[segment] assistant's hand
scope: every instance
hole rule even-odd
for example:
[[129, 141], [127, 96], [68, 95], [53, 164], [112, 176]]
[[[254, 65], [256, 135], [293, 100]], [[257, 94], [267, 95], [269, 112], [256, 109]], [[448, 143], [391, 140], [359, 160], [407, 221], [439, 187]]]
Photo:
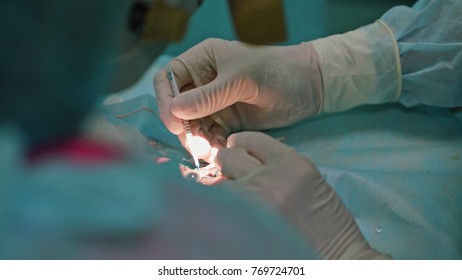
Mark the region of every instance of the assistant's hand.
[[227, 143], [228, 149], [222, 149], [217, 156], [217, 160], [222, 169], [222, 173], [240, 185], [238, 189], [246, 194], [250, 193], [287, 217], [306, 237], [309, 245], [313, 247], [322, 258], [331, 259], [362, 259], [385, 258], [389, 257], [373, 250], [360, 232], [352, 216], [334, 191], [322, 177], [312, 162], [289, 147], [262, 133], [254, 132], [241, 132], [230, 136]]
[[206, 134], [213, 131], [217, 125], [224, 126], [228, 133], [243, 130], [260, 130], [285, 126], [317, 113], [319, 109], [322, 86], [321, 76], [313, 46], [307, 43], [293, 46], [251, 46], [239, 42], [216, 39], [208, 39], [192, 48], [172, 61], [171, 65], [182, 93], [174, 98], [164, 69], [159, 72], [154, 81], [161, 118], [172, 133], [179, 134], [183, 132], [180, 119], [192, 120], [212, 116], [201, 120], [200, 127]]

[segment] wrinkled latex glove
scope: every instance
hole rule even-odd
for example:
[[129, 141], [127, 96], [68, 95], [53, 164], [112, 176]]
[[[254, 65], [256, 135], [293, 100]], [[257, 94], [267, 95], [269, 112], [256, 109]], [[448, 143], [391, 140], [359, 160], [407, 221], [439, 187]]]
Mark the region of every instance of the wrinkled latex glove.
[[201, 122], [191, 122], [194, 134], [198, 128], [210, 138], [210, 134], [221, 135], [220, 141], [224, 146], [228, 132], [247, 130], [260, 130], [285, 126], [315, 114], [319, 111], [322, 82], [315, 52], [312, 45], [308, 43], [292, 46], [253, 46], [234, 41], [228, 41], [217, 39], [208, 39], [192, 48], [172, 61], [171, 66], [182, 94], [174, 98], [164, 69], [155, 78], [156, 95], [161, 117], [169, 130], [176, 134], [182, 134], [183, 128], [180, 119], [193, 120], [201, 118]]
[[320, 70], [322, 74], [324, 90], [320, 112], [340, 112], [364, 104], [377, 104], [394, 102], [398, 100], [402, 89], [402, 77], [399, 53], [397, 42], [392, 31], [385, 22], [379, 20], [374, 23], [341, 35], [336, 35], [312, 41], [315, 50], [319, 58]]
[[362, 104], [379, 104], [398, 100], [401, 90], [401, 70], [397, 43], [392, 31], [383, 21], [379, 20], [373, 24], [362, 27], [354, 31], [292, 46], [254, 46], [217, 39], [209, 39], [195, 46], [172, 61], [171, 65], [177, 77], [177, 81], [183, 93], [174, 98], [168, 82], [165, 69], [155, 77], [156, 94], [161, 117], [169, 130], [177, 135], [182, 133], [181, 119], [193, 120], [202, 119], [192, 126], [205, 132], [224, 131], [228, 133], [244, 130], [261, 130], [286, 126], [305, 118], [323, 112], [336, 112], [343, 111]]
[[239, 185], [237, 189], [245, 194], [251, 194], [288, 218], [305, 236], [309, 245], [315, 249], [321, 258], [330, 259], [380, 259], [389, 257], [372, 249], [361, 233], [352, 216], [335, 192], [323, 178], [312, 162], [289, 147], [262, 133], [256, 132], [241, 132], [230, 136], [227, 143], [228, 149], [222, 149], [217, 156], [217, 164], [221, 166], [223, 174], [233, 180]]

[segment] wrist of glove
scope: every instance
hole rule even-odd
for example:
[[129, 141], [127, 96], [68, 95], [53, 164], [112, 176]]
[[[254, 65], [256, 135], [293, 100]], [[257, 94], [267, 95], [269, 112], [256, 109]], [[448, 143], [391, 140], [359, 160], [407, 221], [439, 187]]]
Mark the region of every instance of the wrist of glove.
[[374, 23], [341, 35], [336, 35], [310, 42], [313, 46], [319, 59], [318, 63], [322, 74], [323, 86], [324, 91], [320, 108], [320, 112], [340, 112], [364, 104], [378, 104], [398, 101], [401, 90], [401, 70], [398, 46], [392, 31], [383, 21], [379, 20]]
[[217, 156], [218, 165], [222, 167], [222, 173], [234, 181], [235, 189], [242, 192], [246, 195], [251, 195], [282, 214], [298, 228], [306, 238], [308, 245], [316, 250], [320, 257], [326, 259], [370, 259], [387, 258], [387, 256], [379, 253], [372, 249], [361, 233], [352, 216], [335, 192], [321, 176], [316, 167], [306, 158], [287, 146], [262, 133], [252, 132], [242, 132], [230, 136], [227, 143], [228, 149], [222, 149]]

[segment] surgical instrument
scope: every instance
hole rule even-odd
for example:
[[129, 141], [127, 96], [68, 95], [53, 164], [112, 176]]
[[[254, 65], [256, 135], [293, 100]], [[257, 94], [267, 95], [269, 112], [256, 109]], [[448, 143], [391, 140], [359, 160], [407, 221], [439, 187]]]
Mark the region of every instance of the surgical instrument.
[[[186, 139], [186, 146], [190, 149], [196, 168], [199, 169], [200, 167], [199, 161], [197, 156], [193, 150], [192, 144], [193, 138], [190, 125], [188, 120], [182, 120], [183, 128], [185, 133]], [[178, 86], [174, 77], [174, 73], [171, 67], [171, 65], [167, 71], [167, 76], [171, 86], [173, 94], [174, 97], [178, 95], [180, 93], [179, 90]]]

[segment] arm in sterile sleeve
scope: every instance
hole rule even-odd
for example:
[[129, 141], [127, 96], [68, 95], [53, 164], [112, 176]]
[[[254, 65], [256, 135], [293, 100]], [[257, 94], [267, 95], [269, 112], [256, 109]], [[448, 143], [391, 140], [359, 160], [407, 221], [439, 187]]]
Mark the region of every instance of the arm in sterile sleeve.
[[462, 0], [420, 0], [412, 7], [399, 6], [391, 9], [379, 20], [374, 23], [341, 35], [336, 35], [316, 40], [312, 42], [317, 54], [323, 82], [323, 92], [320, 104], [320, 112], [340, 112], [364, 104], [372, 104], [389, 103], [398, 101], [407, 106], [423, 104], [446, 107], [462, 106]]
[[382, 18], [373, 23], [344, 34], [330, 36], [309, 42], [314, 48], [316, 54], [314, 60], [318, 64], [322, 79], [322, 91], [317, 90], [320, 102], [318, 113], [328, 113], [344, 111], [360, 105], [390, 103], [399, 101], [407, 107], [422, 104], [445, 107], [455, 107], [462, 106], [462, 0], [420, 0], [413, 7], [397, 6], [385, 13]]
[[424, 104], [445, 107], [453, 107], [462, 106], [462, 0], [420, 0], [412, 7], [400, 6], [393, 8], [383, 15], [381, 20], [385, 22], [392, 31], [397, 41], [399, 52], [402, 75], [402, 89], [399, 101], [406, 106]]

